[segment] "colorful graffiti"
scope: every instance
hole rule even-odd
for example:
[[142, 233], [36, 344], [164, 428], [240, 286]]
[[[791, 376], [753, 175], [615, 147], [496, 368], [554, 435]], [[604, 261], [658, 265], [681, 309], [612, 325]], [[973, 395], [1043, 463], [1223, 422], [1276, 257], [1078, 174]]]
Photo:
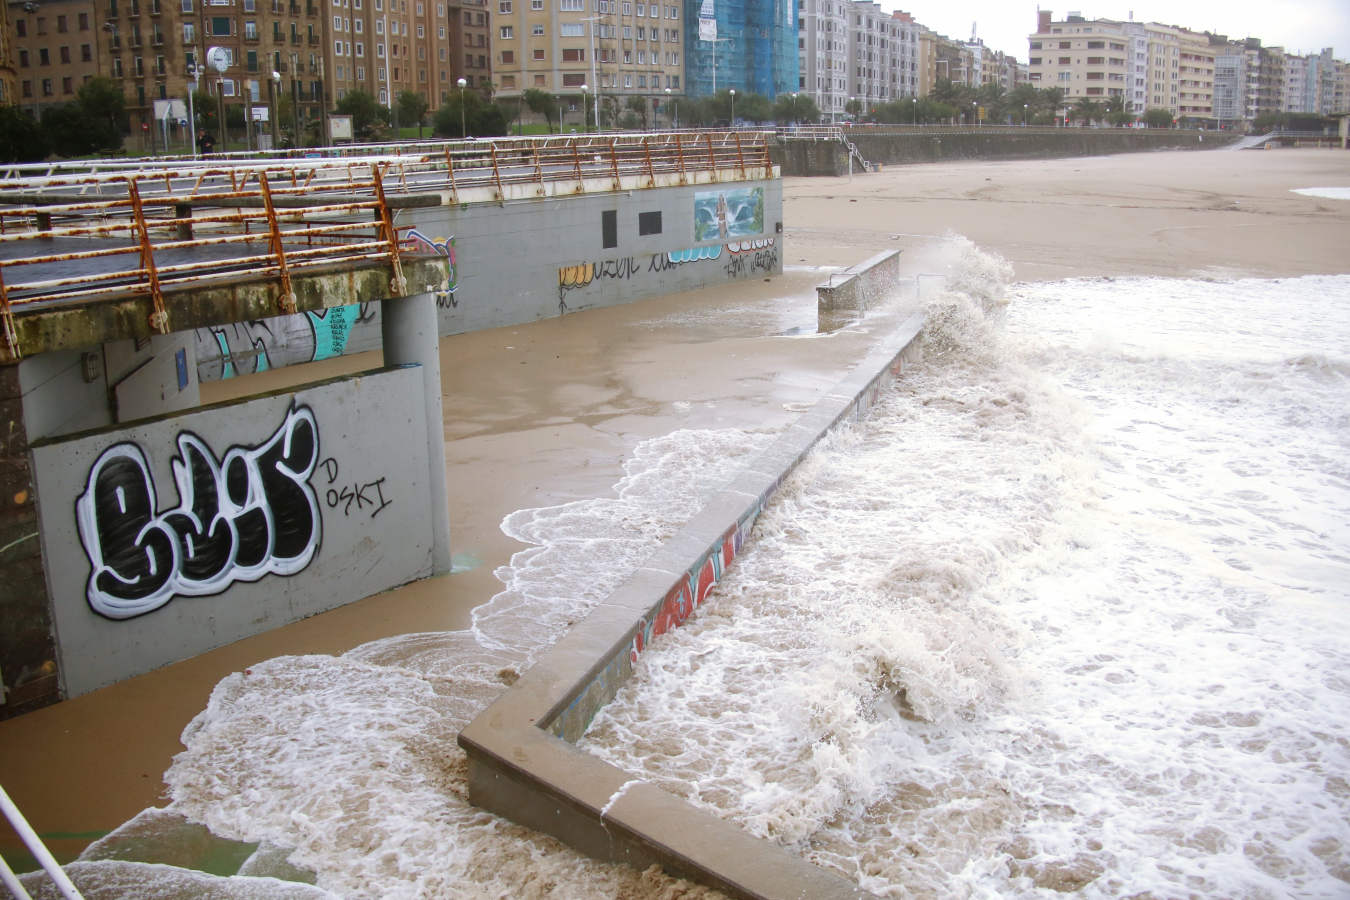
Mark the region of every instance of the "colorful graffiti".
[[170, 463], [180, 502], [175, 507], [159, 510], [156, 488], [144, 451], [132, 441], [115, 444], [101, 453], [88, 474], [85, 490], [75, 501], [79, 537], [91, 567], [85, 596], [94, 612], [114, 620], [130, 619], [163, 607], [175, 597], [219, 595], [237, 581], [254, 582], [269, 574], [291, 576], [308, 567], [320, 545], [322, 526], [319, 501], [309, 480], [319, 461], [319, 429], [311, 408], [293, 404], [280, 426], [266, 441], [254, 446], [231, 446], [220, 461], [202, 439], [188, 431], [178, 433], [178, 454]]
[[447, 237], [430, 237], [415, 229], [411, 229], [407, 232], [404, 242], [406, 249], [413, 251], [432, 252], [441, 257], [444, 261], [446, 276], [443, 289], [435, 292], [438, 308], [454, 308], [458, 307], [457, 290], [457, 261], [454, 235]]
[[682, 625], [705, 600], [713, 586], [717, 583], [740, 550], [758, 515], [757, 506], [751, 513], [725, 534], [719, 546], [707, 555], [702, 562], [689, 570], [683, 580], [670, 590], [649, 616], [640, 620], [629, 651], [630, 662], [634, 662], [655, 637]]
[[209, 381], [266, 371], [273, 368], [326, 359], [345, 354], [353, 329], [377, 319], [379, 306], [369, 303], [361, 303], [266, 319], [257, 319], [196, 330], [199, 380]]
[[759, 235], [764, 233], [764, 189], [759, 187], [695, 192], [694, 202], [694, 240], [699, 242]]
[[627, 280], [647, 274], [666, 272], [686, 264], [720, 259], [726, 251], [729, 261], [723, 268], [730, 279], [763, 271], [773, 272], [777, 270], [778, 256], [775, 239], [770, 237], [651, 254], [644, 269], [638, 257], [628, 256], [561, 267], [558, 271], [559, 315], [569, 311], [566, 299], [569, 292], [581, 289], [603, 280]]

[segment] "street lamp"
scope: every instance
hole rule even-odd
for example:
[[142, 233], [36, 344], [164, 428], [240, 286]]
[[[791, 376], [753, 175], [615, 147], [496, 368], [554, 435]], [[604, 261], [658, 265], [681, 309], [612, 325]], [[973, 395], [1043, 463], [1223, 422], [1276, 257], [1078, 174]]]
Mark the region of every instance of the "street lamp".
[[273, 69], [269, 83], [271, 125], [272, 139], [272, 149], [274, 153], [279, 147], [279, 125], [277, 113], [277, 94], [280, 85], [281, 74]]
[[1028, 118], [1028, 112], [1029, 104], [1024, 104], [1024, 117], [1023, 126], [1026, 127]]
[[457, 78], [457, 84], [459, 88], [460, 94], [461, 130], [461, 138], [467, 138], [465, 118], [464, 90], [467, 83], [464, 77]]
[[[665, 88], [664, 93], [666, 97], [668, 122], [676, 122], [672, 117], [672, 107], [671, 105], [673, 102], [671, 98], [672, 92], [670, 88]], [[673, 108], [674, 113], [677, 115], [677, 108]], [[674, 124], [673, 127], [678, 128], [678, 124]]]
[[731, 109], [731, 117], [730, 124], [732, 129], [736, 128], [735, 107], [736, 90], [733, 88], [729, 90]]
[[793, 102], [792, 107], [793, 125], [797, 126], [797, 105], [798, 93], [793, 91], [792, 95]]
[[[600, 84], [597, 78], [596, 67], [595, 38], [595, 22], [602, 19], [602, 16], [585, 17], [581, 20], [590, 23], [591, 84], [597, 87], [597, 102], [595, 108], [595, 131], [600, 133], [599, 118], [599, 90]], [[583, 131], [586, 120], [585, 112], [583, 108]], [[582, 90], [585, 91], [585, 85]]]
[[[587, 111], [587, 93], [589, 89], [589, 84], [584, 83], [579, 87], [583, 95], [583, 131], [588, 118]], [[597, 125], [597, 132], [598, 130], [598, 123]]]
[[978, 124], [978, 118], [977, 114], [978, 106], [978, 101], [972, 101], [972, 124]]
[[912, 107], [911, 125], [917, 125], [917, 97], [912, 97]]

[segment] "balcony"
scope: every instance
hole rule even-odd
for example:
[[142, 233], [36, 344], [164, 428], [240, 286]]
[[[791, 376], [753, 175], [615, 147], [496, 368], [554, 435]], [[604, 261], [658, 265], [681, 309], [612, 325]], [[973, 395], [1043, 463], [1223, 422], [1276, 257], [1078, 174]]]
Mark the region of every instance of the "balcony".
[[313, 45], [318, 45], [320, 41], [319, 35], [315, 34], [309, 34], [308, 37], [308, 44]]

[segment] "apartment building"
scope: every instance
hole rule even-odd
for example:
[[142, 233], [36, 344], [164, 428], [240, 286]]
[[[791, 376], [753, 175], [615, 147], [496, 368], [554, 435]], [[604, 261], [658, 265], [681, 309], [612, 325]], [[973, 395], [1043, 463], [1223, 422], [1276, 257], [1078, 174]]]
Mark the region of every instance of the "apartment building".
[[[690, 16], [684, 22], [686, 94], [693, 97], [709, 96], [722, 89], [730, 88], [774, 98], [781, 94], [799, 91], [801, 82], [798, 51], [798, 0], [701, 0], [697, 5], [698, 17]], [[695, 8], [694, 0], [690, 0], [689, 9]]]
[[6, 11], [11, 27], [6, 29], [6, 39], [10, 46], [9, 59], [13, 68], [15, 90], [6, 100], [28, 109], [40, 117], [43, 107], [72, 101], [81, 85], [98, 72], [97, 59], [100, 50], [92, 0], [55, 0], [44, 4], [18, 2], [8, 3]]
[[1120, 97], [1129, 111], [1139, 115], [1146, 108], [1166, 108], [1176, 117], [1202, 121], [1214, 120], [1213, 101], [1215, 54], [1208, 36], [1173, 26], [1114, 20], [1089, 20], [1075, 14], [1055, 22], [1050, 11], [1039, 11], [1036, 33], [1029, 36], [1029, 81], [1040, 88], [1058, 87], [1064, 90], [1068, 104], [1083, 99], [1105, 101]]
[[325, 48], [325, 71], [330, 72], [334, 103], [356, 89], [374, 96], [381, 105], [394, 106], [399, 94], [407, 90], [423, 95], [434, 110], [458, 91], [458, 78], [463, 77], [468, 88], [480, 89], [490, 86], [490, 22], [485, 0], [327, 0], [331, 9], [324, 23], [329, 30]]
[[684, 93], [684, 7], [678, 2], [647, 3], [630, 0], [497, 0], [492, 71], [498, 96], [518, 97], [531, 88], [559, 95], [576, 96], [585, 88], [592, 104], [598, 95], [626, 102], [628, 96], [644, 97], [655, 113], [670, 96]]
[[836, 121], [844, 115], [845, 105], [850, 96], [849, 79], [850, 30], [849, 17], [853, 4], [847, 0], [798, 0], [798, 22], [799, 90], [812, 98], [827, 121]]
[[913, 95], [918, 84], [918, 27], [911, 18], [907, 21], [882, 11], [880, 5], [869, 0], [856, 0], [852, 3], [848, 47], [848, 85], [850, 98], [861, 100], [866, 107]]

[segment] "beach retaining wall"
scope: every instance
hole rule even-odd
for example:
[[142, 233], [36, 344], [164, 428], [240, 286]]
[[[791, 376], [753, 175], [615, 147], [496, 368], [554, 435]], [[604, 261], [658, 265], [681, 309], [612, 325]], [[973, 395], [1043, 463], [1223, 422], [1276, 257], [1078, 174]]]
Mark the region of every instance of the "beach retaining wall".
[[877, 254], [863, 262], [831, 276], [826, 284], [817, 287], [818, 313], [828, 315], [843, 312], [863, 311], [894, 284], [899, 276], [900, 251], [894, 250]]
[[[1004, 160], [1058, 158], [1178, 149], [1201, 150], [1227, 146], [1242, 136], [1231, 132], [1113, 128], [1033, 128], [997, 127], [958, 129], [919, 126], [893, 131], [873, 131], [863, 128], [846, 129], [843, 136], [852, 141], [869, 164], [891, 165], [973, 159]], [[837, 141], [788, 139], [774, 149], [774, 160], [781, 165], [784, 176], [843, 176], [849, 172], [847, 147]]]
[[860, 898], [870, 896], [850, 881], [823, 871], [783, 848], [750, 836], [739, 828], [586, 753], [574, 746], [600, 708], [612, 699], [650, 643], [692, 616], [743, 546], [763, 507], [806, 454], [834, 428], [863, 419], [881, 391], [916, 353], [923, 319], [919, 313], [906, 320], [846, 378], [704, 505], [700, 512], [607, 598], [556, 642], [519, 680], [461, 732], [458, 742], [468, 755], [470, 799], [476, 805], [555, 836], [590, 856], [644, 868], [657, 863], [669, 873], [705, 883], [738, 898]]

